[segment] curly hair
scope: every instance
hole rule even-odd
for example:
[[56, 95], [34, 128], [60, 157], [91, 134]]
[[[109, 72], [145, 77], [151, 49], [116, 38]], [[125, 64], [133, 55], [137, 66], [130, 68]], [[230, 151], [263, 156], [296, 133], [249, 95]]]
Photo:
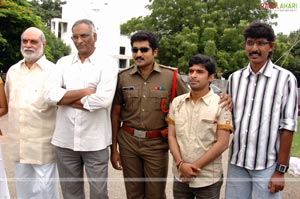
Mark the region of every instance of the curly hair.
[[273, 28], [268, 24], [263, 22], [258, 21], [254, 21], [247, 27], [246, 28], [243, 33], [245, 41], [250, 37], [251, 38], [267, 38], [267, 40], [272, 42], [275, 41], [275, 36]]

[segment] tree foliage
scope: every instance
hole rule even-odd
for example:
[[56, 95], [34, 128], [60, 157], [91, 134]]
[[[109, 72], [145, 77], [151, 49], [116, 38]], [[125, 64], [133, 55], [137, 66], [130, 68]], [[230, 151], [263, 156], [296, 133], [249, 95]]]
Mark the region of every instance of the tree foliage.
[[[234, 71], [245, 66], [248, 62], [243, 45], [244, 39], [242, 34], [245, 27], [251, 22], [257, 20], [266, 21], [278, 17], [269, 10], [260, 8], [260, 0], [245, 1], [241, 0], [154, 0], [147, 7], [151, 12], [149, 16], [133, 18], [121, 25], [121, 32], [129, 35], [135, 31], [143, 29], [152, 31], [156, 33], [160, 41], [160, 45], [158, 57], [159, 62], [176, 67], [183, 73], [187, 73], [187, 63], [191, 55], [198, 53], [206, 54], [214, 58], [217, 63], [217, 67], [223, 71], [227, 77]], [[272, 59], [277, 61], [292, 45], [292, 37], [296, 38], [296, 34], [290, 37], [283, 35], [279, 36], [277, 40]], [[293, 48], [290, 54], [283, 59], [281, 59], [276, 63], [287, 68], [293, 63], [295, 65], [298, 58], [300, 49], [298, 43], [298, 48]]]
[[30, 3], [32, 7], [32, 11], [40, 16], [43, 22], [45, 22], [46, 26], [50, 29], [51, 23], [51, 19], [54, 18], [59, 18], [61, 17], [62, 9], [62, 5], [66, 4], [66, 2], [65, 1], [57, 0], [33, 0], [28, 3]]
[[38, 13], [33, 12], [30, 5], [27, 1], [23, 0], [11, 1], [13, 0], [0, 0], [0, 52], [0, 66], [2, 71], [7, 72], [8, 68], [22, 58], [20, 51], [20, 37], [22, 33], [25, 29], [29, 27], [34, 26], [42, 30], [46, 36], [47, 42], [45, 53], [46, 57], [51, 61], [56, 62], [60, 57], [70, 53], [70, 48], [66, 46], [63, 42], [55, 37], [45, 25], [45, 24], [38, 15]]

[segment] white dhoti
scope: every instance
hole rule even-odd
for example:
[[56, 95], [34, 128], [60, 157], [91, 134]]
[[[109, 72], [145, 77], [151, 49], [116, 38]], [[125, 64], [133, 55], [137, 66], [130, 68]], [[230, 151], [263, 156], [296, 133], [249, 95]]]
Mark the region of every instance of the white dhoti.
[[17, 198], [20, 199], [34, 198], [53, 199], [59, 199], [58, 184], [58, 175], [56, 163], [52, 163], [40, 165], [32, 164], [26, 164], [15, 162], [15, 172], [16, 182]]

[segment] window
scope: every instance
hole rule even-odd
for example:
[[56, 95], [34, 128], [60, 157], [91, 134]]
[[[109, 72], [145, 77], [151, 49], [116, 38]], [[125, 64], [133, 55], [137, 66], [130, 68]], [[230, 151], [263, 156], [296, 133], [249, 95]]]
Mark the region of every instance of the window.
[[119, 54], [124, 55], [125, 55], [125, 47], [120, 47], [120, 49]]
[[126, 66], [126, 61], [128, 60], [124, 59], [119, 59], [119, 68], [125, 68]]

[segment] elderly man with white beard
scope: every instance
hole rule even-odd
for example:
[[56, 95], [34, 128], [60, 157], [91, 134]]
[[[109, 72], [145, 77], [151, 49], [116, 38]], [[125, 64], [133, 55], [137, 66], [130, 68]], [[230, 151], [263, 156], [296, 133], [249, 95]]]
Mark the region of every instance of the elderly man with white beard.
[[8, 130], [7, 134], [9, 143], [7, 147], [14, 147], [10, 151], [9, 159], [13, 159], [15, 168], [16, 186], [17, 198], [47, 198], [52, 199], [59, 198], [57, 178], [57, 167], [55, 161], [55, 157], [54, 148], [51, 144], [51, 139], [54, 131], [56, 116], [56, 106], [52, 106], [47, 104], [44, 99], [44, 87], [45, 81], [54, 66], [54, 64], [46, 59], [44, 53], [44, 49], [46, 45], [46, 41], [44, 33], [39, 29], [34, 27], [30, 27], [23, 32], [21, 36], [21, 52], [24, 59], [9, 68], [7, 74], [5, 88], [9, 108], [8, 113]]

